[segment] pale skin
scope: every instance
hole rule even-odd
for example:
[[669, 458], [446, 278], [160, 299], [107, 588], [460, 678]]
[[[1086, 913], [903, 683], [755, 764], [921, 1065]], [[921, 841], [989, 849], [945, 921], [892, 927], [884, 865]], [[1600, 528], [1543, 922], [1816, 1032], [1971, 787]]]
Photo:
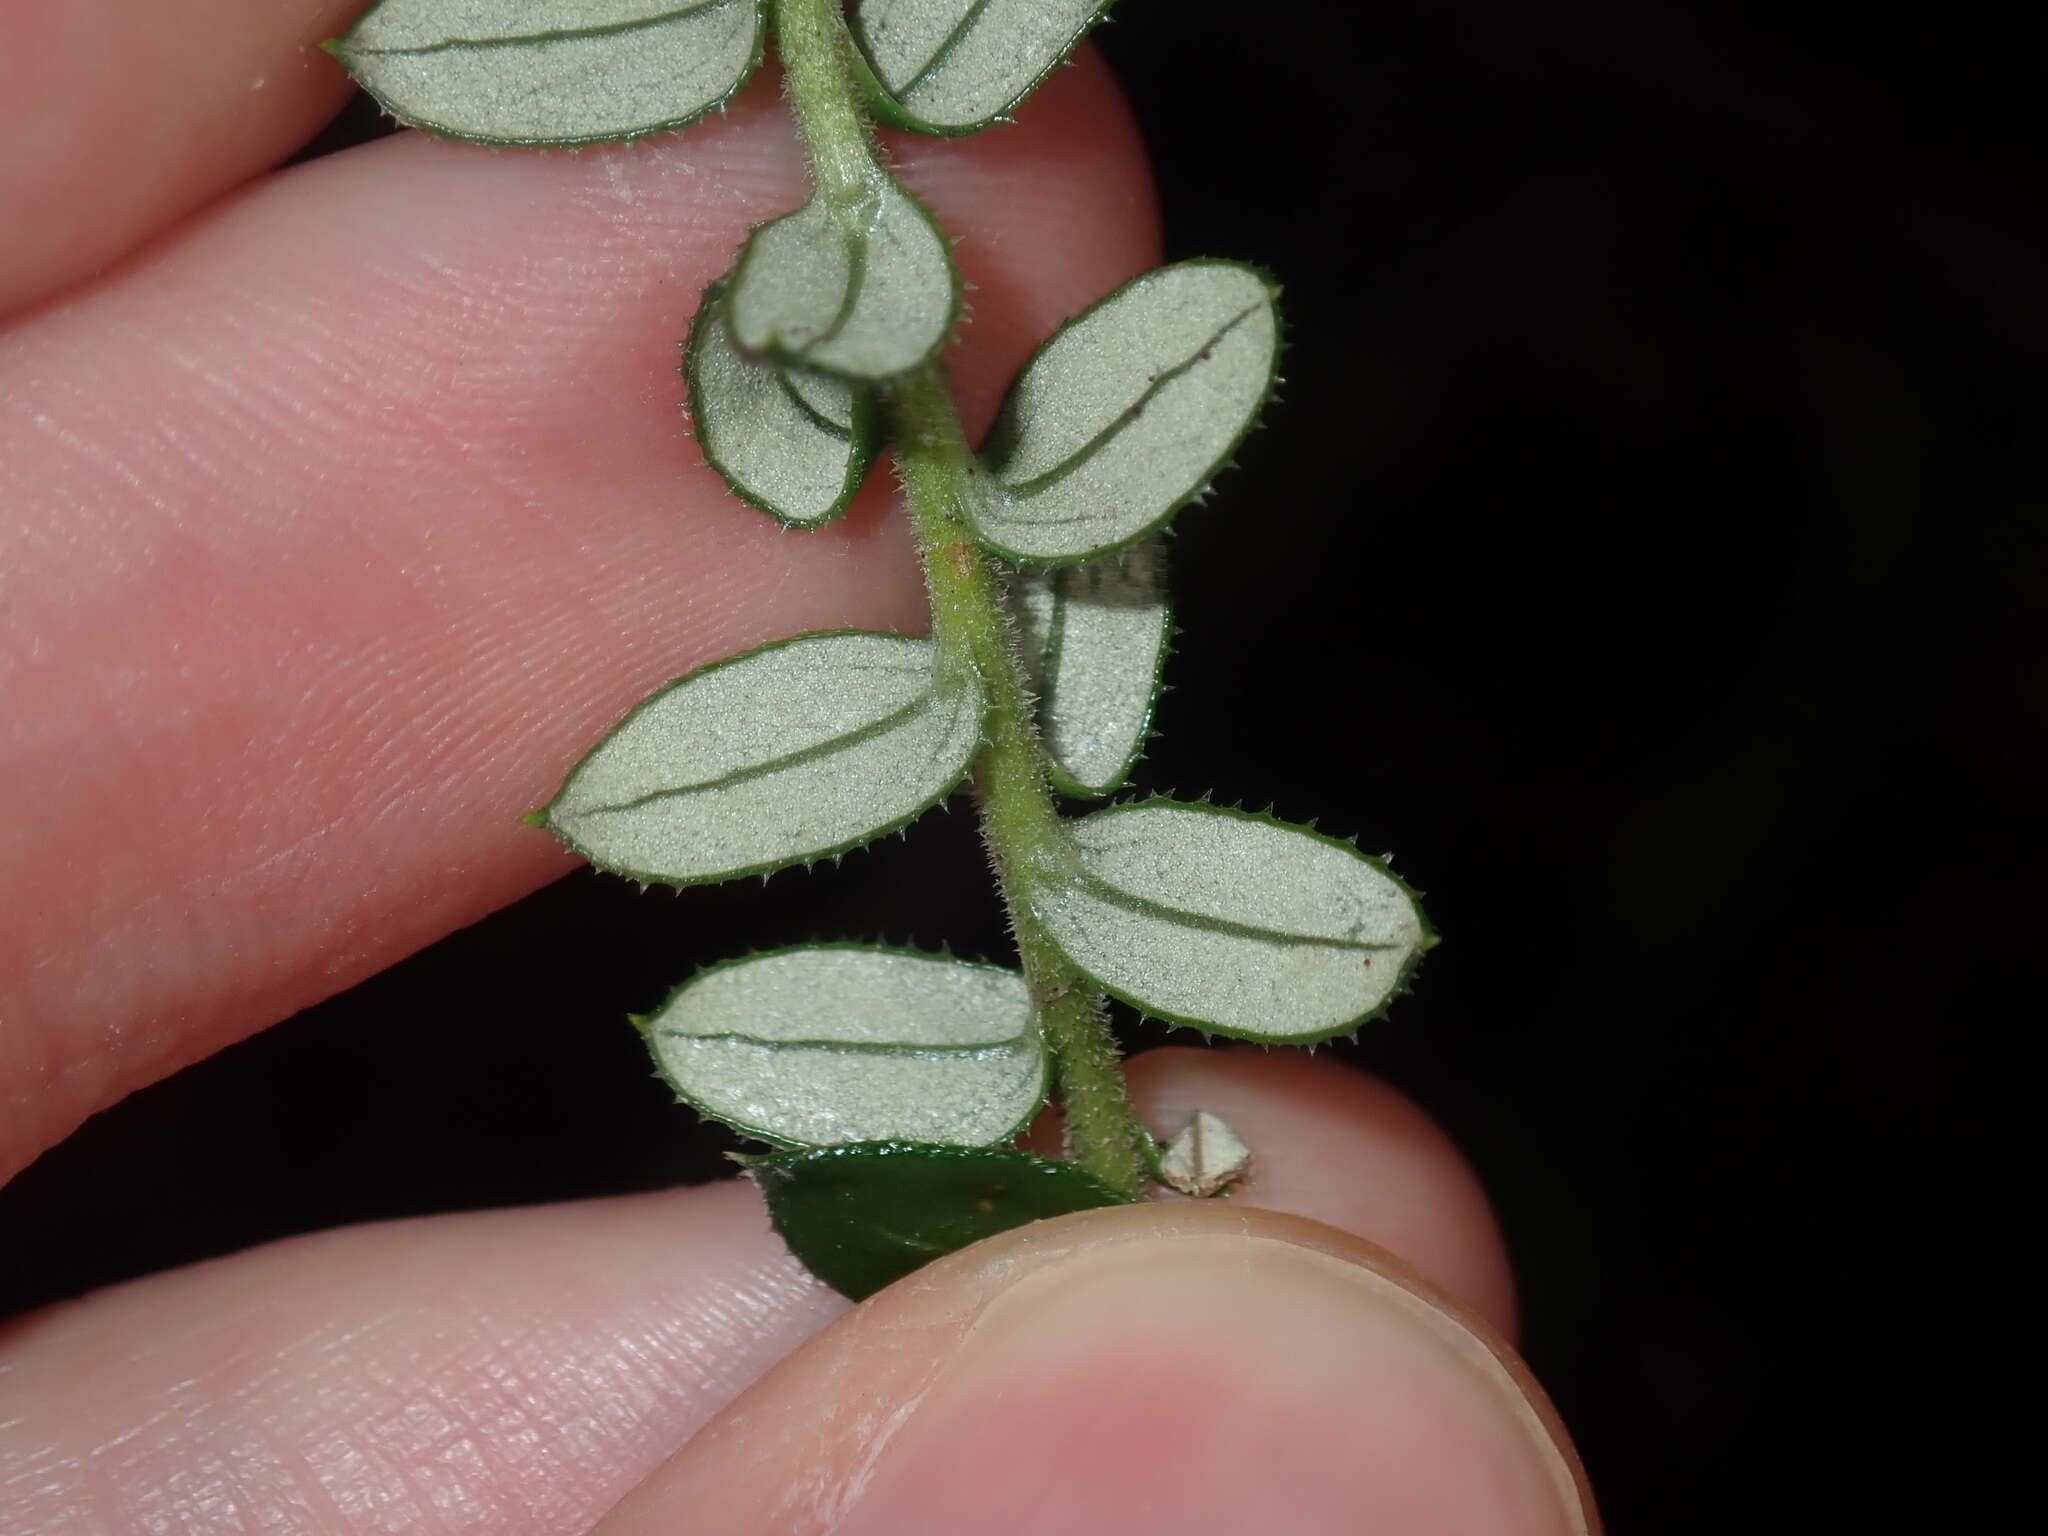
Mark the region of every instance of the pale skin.
[[[676, 140], [576, 157], [489, 153], [403, 136], [273, 173], [347, 90], [313, 42], [341, 28], [360, 4], [230, 0], [132, 8], [29, 0], [0, 14], [0, 54], [19, 67], [0, 98], [0, 312], [0, 779], [15, 810], [0, 825], [0, 1177], [14, 1173], [97, 1109], [382, 967], [569, 868], [553, 842], [517, 822], [606, 723], [668, 676], [803, 628], [922, 628], [919, 577], [885, 493], [828, 532], [785, 536], [726, 497], [679, 431], [673, 338], [749, 224], [798, 200], [802, 165], [771, 86]], [[1165, 1049], [1132, 1065], [1139, 1107], [1163, 1131], [1205, 1105], [1258, 1149], [1256, 1177], [1232, 1204], [1099, 1212], [997, 1239], [851, 1310], [793, 1266], [743, 1186], [363, 1227], [294, 1240], [46, 1309], [0, 1329], [0, 1532], [1121, 1532], [1580, 1531], [1592, 1521], [1566, 1449], [1484, 1338], [1514, 1331], [1512, 1284], [1483, 1193], [1446, 1138], [1394, 1091], [1318, 1059]], [[1153, 207], [1133, 128], [1102, 69], [1087, 61], [1049, 84], [1019, 125], [960, 144], [901, 144], [903, 173], [957, 233], [976, 317], [948, 362], [971, 428], [1035, 340], [1072, 310], [1156, 260]]]

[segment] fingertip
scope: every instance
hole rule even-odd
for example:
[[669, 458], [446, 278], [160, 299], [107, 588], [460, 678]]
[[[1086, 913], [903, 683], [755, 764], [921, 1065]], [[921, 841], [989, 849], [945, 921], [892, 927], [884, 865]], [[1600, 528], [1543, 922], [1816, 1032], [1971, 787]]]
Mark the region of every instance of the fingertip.
[[348, 96], [348, 79], [317, 49], [362, 0], [187, 0], [177, 5], [88, 5], [69, 0], [30, 0], [7, 9], [0, 76], [0, 202], [11, 214], [8, 244], [0, 254], [0, 316], [31, 305], [108, 266], [181, 215], [288, 156]]
[[1143, 1118], [1161, 1138], [1173, 1136], [1202, 1108], [1218, 1116], [1253, 1148], [1252, 1171], [1230, 1200], [1304, 1216], [1364, 1237], [1397, 1254], [1511, 1337], [1516, 1327], [1513, 1275], [1484, 1187], [1452, 1141], [1425, 1111], [1394, 1087], [1325, 1056], [1289, 1050], [1161, 1048], [1133, 1057], [1126, 1068], [1130, 1090]]
[[[28, 1083], [17, 1115], [0, 1114], [0, 1172], [8, 1172], [118, 1095], [340, 988], [561, 872], [567, 861], [518, 819], [637, 698], [695, 665], [804, 628], [918, 629], [924, 610], [907, 534], [887, 510], [886, 477], [830, 528], [789, 536], [734, 501], [684, 436], [674, 349], [704, 285], [726, 267], [749, 226], [803, 200], [802, 154], [768, 80], [719, 117], [647, 145], [570, 155], [488, 151], [404, 134], [292, 169], [191, 221], [99, 283], [18, 323], [0, 367], [0, 476], [10, 506], [65, 509], [60, 538], [32, 537], [10, 573], [21, 597], [12, 632], [35, 639], [16, 694], [43, 728], [4, 765], [43, 812], [16, 840], [9, 889], [37, 891], [0, 971], [0, 1005], [31, 1023], [0, 1042], [0, 1074]], [[945, 356], [970, 423], [986, 418], [1015, 367], [1051, 326], [1151, 260], [1154, 239], [1139, 142], [1103, 70], [1064, 71], [1017, 125], [966, 141], [902, 144], [905, 176], [959, 232], [962, 272], [979, 287], [975, 327]], [[217, 836], [219, 806], [236, 806], [236, 839]], [[103, 740], [106, 718], [127, 722], [118, 752]]]
[[1296, 1536], [1415, 1529], [1511, 1536], [1593, 1532], [1598, 1525], [1574, 1452], [1547, 1401], [1500, 1339], [1381, 1250], [1311, 1221], [1247, 1208], [1187, 1204], [1096, 1211], [1035, 1225], [954, 1255], [872, 1299], [777, 1367], [613, 1513], [601, 1536], [671, 1530], [684, 1513], [699, 1536], [831, 1529], [842, 1536], [967, 1529], [993, 1536], [1291, 1531]]
[[31, 1446], [35, 1477], [0, 1476], [0, 1532], [266, 1529], [271, 1530], [584, 1531], [761, 1372], [847, 1306], [801, 1270], [772, 1233], [753, 1189], [738, 1182], [558, 1205], [423, 1217], [313, 1233], [126, 1283], [10, 1321], [0, 1333], [0, 1465], [17, 1472]]

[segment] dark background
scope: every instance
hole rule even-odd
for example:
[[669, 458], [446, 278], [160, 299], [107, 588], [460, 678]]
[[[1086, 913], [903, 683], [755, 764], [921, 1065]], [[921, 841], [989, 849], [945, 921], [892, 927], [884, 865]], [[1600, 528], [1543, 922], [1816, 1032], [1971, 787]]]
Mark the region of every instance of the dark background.
[[[1376, 7], [1133, 2], [1105, 33], [1157, 153], [1173, 255], [1245, 255], [1282, 276], [1293, 335], [1283, 404], [1175, 547], [1185, 633], [1141, 787], [1247, 800], [1393, 850], [1447, 938], [1411, 997], [1349, 1053], [1418, 1096], [1463, 1142], [1496, 1194], [1525, 1285], [1529, 1354], [1574, 1427], [1616, 1531], [1696, 1531], [1850, 1515], [1850, 1482], [1905, 1458], [1916, 1412], [1898, 1382], [1942, 1349], [1898, 1299], [1897, 1254], [1950, 1240], [1956, 1219], [1932, 1121], [1955, 1029], [2039, 1014], [2048, 571], [2031, 363], [2048, 342], [2036, 199], [2040, 37], [1794, 7], [1396, 0]], [[104, 1115], [0, 1195], [0, 1311], [272, 1236], [361, 1218], [590, 1194], [711, 1176], [722, 1142], [667, 1103], [619, 1019], [709, 958], [818, 935], [869, 935], [1003, 953], [967, 817], [946, 817], [831, 873], [655, 898], [582, 874]], [[357, 111], [325, 143], [366, 131]]]

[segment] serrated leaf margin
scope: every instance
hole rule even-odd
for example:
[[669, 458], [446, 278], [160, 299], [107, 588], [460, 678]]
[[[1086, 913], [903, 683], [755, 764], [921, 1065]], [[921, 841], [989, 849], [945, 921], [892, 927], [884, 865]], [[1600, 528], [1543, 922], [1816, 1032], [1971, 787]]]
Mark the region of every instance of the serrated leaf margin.
[[1328, 1028], [1289, 1035], [1251, 1033], [1162, 1011], [1093, 974], [1061, 944], [1042, 920], [1038, 926], [1046, 938], [1091, 986], [1134, 1009], [1144, 1019], [1198, 1032], [1207, 1040], [1219, 1036], [1263, 1045], [1301, 1046], [1352, 1038], [1366, 1025], [1386, 1015], [1395, 1000], [1412, 989], [1413, 978], [1424, 956], [1441, 942], [1416, 892], [1385, 860], [1363, 853], [1352, 840], [1337, 838], [1263, 812], [1163, 796], [1151, 796], [1141, 800], [1121, 802], [1090, 813], [1090, 819], [1141, 809], [1162, 808], [1199, 812], [1261, 823], [1325, 843], [1362, 861], [1398, 886], [1415, 913], [1422, 936], [1378, 1006]]
[[1264, 286], [1276, 318], [1273, 356], [1258, 401], [1241, 428], [1188, 493], [1152, 521], [1129, 536], [1073, 556], [1050, 558], [1028, 555], [1003, 546], [982, 529], [971, 497], [965, 505], [967, 530], [976, 543], [1009, 564], [1026, 571], [1059, 569], [1115, 555], [1164, 530], [1190, 504], [1205, 498], [1215, 479], [1231, 466], [1238, 449], [1262, 423], [1280, 377], [1280, 361], [1288, 344], [1284, 316], [1277, 301], [1284, 288], [1269, 270], [1258, 264], [1228, 257], [1195, 257], [1147, 270], [1073, 314], [1037, 346], [1014, 375], [988, 433], [977, 452], [978, 489], [1000, 501], [1000, 481], [988, 466], [988, 457], [1006, 427], [1019, 381], [1060, 336], [1146, 279], [1175, 268], [1209, 265], [1236, 267], [1253, 275]]
[[[657, 884], [677, 889], [721, 884], [754, 876], [764, 877], [790, 868], [807, 868], [826, 859], [836, 859], [911, 825], [953, 794], [966, 779], [974, 754], [970, 752], [968, 765], [946, 787], [906, 815], [857, 838], [795, 858], [741, 868], [715, 875], [685, 880], [601, 862], [554, 824], [552, 812], [584, 764], [658, 699], [699, 676], [802, 641], [845, 635], [933, 644], [926, 638], [853, 628], [805, 632], [766, 643], [704, 665], [670, 680], [645, 696], [597, 740], [573, 765], [552, 798], [524, 820], [544, 829], [596, 869], [649, 885]], [[978, 711], [985, 716], [987, 705], [985, 694], [979, 698]], [[978, 682], [970, 680], [959, 685], [981, 692]]]
[[[792, 944], [721, 960], [702, 967], [670, 990], [648, 1014], [630, 1016], [654, 1060], [656, 1073], [680, 1101], [704, 1119], [719, 1123], [745, 1136], [781, 1150], [821, 1149], [829, 1146], [870, 1145], [881, 1143], [816, 1143], [792, 1141], [740, 1123], [708, 1109], [684, 1091], [669, 1074], [650, 1038], [655, 1019], [669, 1008], [681, 994], [713, 974], [755, 962], [798, 952], [840, 951], [896, 955], [934, 963], [969, 967], [1023, 979], [1017, 968], [904, 946], [847, 940]], [[991, 1142], [978, 1144], [929, 1143], [959, 1150], [975, 1150], [1010, 1142], [1026, 1130], [1048, 1099], [1051, 1080], [1051, 1060], [1034, 1007], [1030, 1018], [1039, 1050], [1039, 1089], [1033, 1104], [1016, 1125]]]
[[[927, 204], [899, 179], [879, 168], [875, 174], [893, 185], [894, 191], [906, 199], [932, 232], [944, 256], [949, 289], [947, 314], [934, 343], [919, 359], [901, 370], [885, 375], [850, 374], [816, 363], [771, 344], [761, 352], [783, 366], [802, 369], [859, 384], [880, 385], [896, 380], [931, 362], [952, 340], [959, 326], [963, 303], [963, 285], [953, 253], [953, 242]], [[804, 204], [752, 227], [725, 280], [729, 287], [737, 287], [756, 248], [755, 236], [769, 227], [801, 214], [809, 208], [811, 199]], [[740, 344], [737, 332], [733, 338], [742, 351], [753, 355], [752, 350]], [[812, 201], [823, 196], [814, 190]]]
[[1091, 30], [1106, 21], [1116, 0], [1103, 0], [1056, 55], [1018, 94], [989, 116], [969, 125], [949, 126], [932, 123], [909, 111], [881, 80], [870, 61], [856, 3], [846, 10], [847, 32], [854, 42], [853, 61], [856, 77], [871, 112], [883, 125], [936, 138], [963, 138], [1012, 121], [1011, 114], [1028, 100], [1059, 67], [1066, 63]]
[[[811, 532], [843, 517], [864, 483], [873, 461], [885, 444], [884, 417], [873, 384], [844, 378], [852, 388], [852, 413], [848, 472], [840, 494], [826, 513], [809, 520], [788, 518], [769, 501], [753, 494], [730, 473], [713, 452], [696, 408], [697, 382], [694, 369], [700, 326], [730, 284], [730, 273], [711, 282], [704, 291], [682, 344], [682, 372], [688, 399], [687, 408], [703, 458], [736, 497], [772, 518], [781, 528]], [[769, 359], [765, 365], [780, 368], [792, 366]]]

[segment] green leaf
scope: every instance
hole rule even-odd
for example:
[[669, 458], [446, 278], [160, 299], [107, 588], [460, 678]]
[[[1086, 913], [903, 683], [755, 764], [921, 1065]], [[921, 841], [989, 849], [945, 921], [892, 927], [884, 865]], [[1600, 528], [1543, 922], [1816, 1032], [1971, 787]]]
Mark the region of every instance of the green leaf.
[[979, 131], [1016, 109], [1108, 9], [1107, 0], [856, 0], [847, 20], [875, 78], [873, 104], [878, 114], [895, 125], [928, 134], [955, 135]]
[[1205, 804], [1152, 800], [1109, 808], [1070, 824], [1079, 861], [1067, 874], [1030, 892], [1032, 909], [1055, 944], [1102, 989], [1161, 1019], [1211, 1032], [1272, 1043], [1310, 1043], [1349, 1031], [1387, 1006], [1435, 939], [1411, 891], [1382, 864], [1346, 843], [1261, 815]]
[[683, 985], [641, 1026], [663, 1076], [687, 1103], [747, 1134], [789, 1147], [894, 1139], [976, 1146], [1010, 1141], [1022, 1131], [1045, 1097], [1047, 1068], [1028, 987], [1015, 971], [899, 949], [834, 944], [770, 952], [715, 966]]
[[1015, 1151], [962, 1148], [884, 1141], [784, 1153], [748, 1162], [749, 1171], [763, 1192], [775, 1230], [813, 1274], [850, 1298], [861, 1300], [931, 1261], [981, 1239], [1037, 1219], [1130, 1202], [1074, 1166]]
[[724, 314], [723, 281], [706, 290], [683, 353], [692, 421], [706, 459], [740, 497], [789, 526], [814, 528], [842, 514], [859, 488], [881, 435], [874, 391], [835, 377], [788, 368], [743, 354], [733, 339]]
[[1205, 489], [1253, 424], [1273, 382], [1279, 335], [1272, 286], [1261, 273], [1237, 262], [1198, 259], [1148, 272], [1069, 321], [1040, 348], [1014, 381], [983, 457], [988, 472], [981, 495], [967, 508], [983, 544], [1013, 560], [1056, 565], [1098, 557], [1142, 539]]
[[907, 824], [957, 786], [980, 739], [983, 696], [974, 676], [939, 676], [929, 640], [843, 630], [806, 635], [764, 646], [691, 673], [646, 699], [583, 759], [539, 819], [597, 866], [646, 881], [686, 885], [769, 871], [839, 853]]
[[681, 127], [733, 97], [761, 61], [763, 20], [758, 0], [384, 0], [327, 47], [384, 108], [403, 122], [439, 133], [488, 143], [563, 146], [626, 139]]
[[957, 312], [957, 284], [946, 240], [922, 205], [888, 175], [877, 172], [860, 197], [849, 202], [819, 194], [798, 210], [754, 229], [741, 256], [727, 296], [728, 319], [735, 339], [744, 351], [854, 379], [885, 381], [927, 360], [951, 332]]
[[1172, 625], [1164, 588], [1164, 553], [1154, 541], [1133, 549], [1085, 564], [1016, 576], [1010, 589], [1026, 659], [1040, 694], [1039, 723], [1051, 760], [1053, 784], [1063, 793], [1084, 799], [1108, 795], [1123, 785], [1147, 738]]

